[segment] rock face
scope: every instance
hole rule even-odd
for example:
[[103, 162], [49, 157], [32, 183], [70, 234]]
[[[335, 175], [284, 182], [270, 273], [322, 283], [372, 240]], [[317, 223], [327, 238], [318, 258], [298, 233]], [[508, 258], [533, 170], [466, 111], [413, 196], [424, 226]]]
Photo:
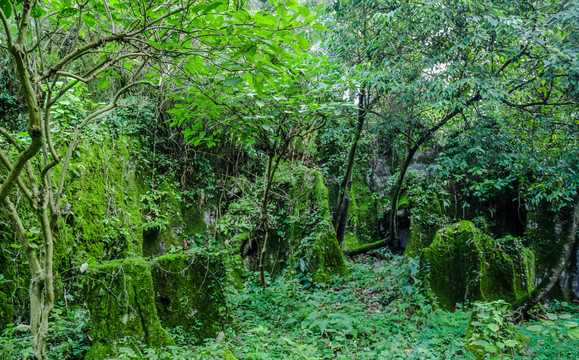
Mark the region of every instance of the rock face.
[[101, 265], [94, 264], [89, 266], [86, 272], [88, 281], [85, 286], [86, 302], [91, 315], [93, 345], [86, 355], [86, 359], [104, 359], [109, 355], [113, 355], [120, 341], [126, 338], [130, 338], [134, 341], [141, 341], [152, 347], [166, 346], [176, 344], [161, 325], [157, 314], [151, 270], [149, 263], [142, 259], [125, 259], [105, 262]]
[[[349, 273], [344, 257], [337, 241], [331, 218], [327, 188], [322, 173], [304, 166], [292, 166], [282, 163], [277, 170], [274, 180], [274, 189], [270, 203], [271, 208], [277, 211], [270, 211], [271, 221], [275, 229], [271, 237], [265, 260], [266, 271], [273, 277], [281, 274], [283, 269], [289, 269], [289, 274], [316, 282], [324, 282], [334, 275], [344, 276]], [[230, 275], [237, 279], [235, 267], [243, 266], [252, 270], [257, 270], [258, 255], [261, 248], [264, 235], [259, 218], [261, 216], [256, 208], [251, 192], [247, 192], [229, 207], [228, 211], [221, 219], [217, 228], [228, 230], [224, 241], [230, 250], [227, 261]], [[253, 223], [249, 229], [245, 224]], [[260, 198], [261, 192], [256, 197], [253, 193], [254, 198]], [[232, 278], [234, 283], [239, 281]]]
[[171, 328], [178, 326], [201, 339], [206, 338], [214, 338], [230, 321], [229, 311], [224, 293], [224, 285], [226, 281], [226, 269], [220, 256], [200, 252], [192, 254], [169, 254], [155, 259], [152, 264], [152, 273], [157, 313], [164, 327]]
[[436, 225], [436, 218], [439, 218], [443, 216], [441, 205], [439, 200], [435, 196], [427, 207], [421, 209], [419, 213], [410, 217], [410, 232], [408, 245], [406, 246], [404, 254], [410, 257], [418, 257], [423, 249], [427, 248], [431, 244], [435, 237], [438, 229]]
[[292, 218], [293, 223], [290, 229], [289, 240], [291, 257], [290, 264], [294, 272], [307, 273], [315, 282], [323, 282], [328, 280], [330, 276], [335, 275], [346, 276], [349, 272], [344, 257], [337, 241], [330, 214], [328, 195], [328, 190], [324, 183], [322, 173], [304, 168], [297, 176], [297, 181], [293, 182], [294, 206]]
[[531, 251], [523, 247], [516, 238], [510, 237], [497, 240], [492, 240], [480, 231], [469, 221], [462, 221], [438, 232], [430, 245], [423, 250], [421, 258], [425, 283], [428, 293], [436, 300], [440, 307], [446, 310], [453, 310], [459, 303], [470, 303], [481, 300], [490, 301], [502, 299], [511, 302], [530, 291], [534, 283], [534, 257]]

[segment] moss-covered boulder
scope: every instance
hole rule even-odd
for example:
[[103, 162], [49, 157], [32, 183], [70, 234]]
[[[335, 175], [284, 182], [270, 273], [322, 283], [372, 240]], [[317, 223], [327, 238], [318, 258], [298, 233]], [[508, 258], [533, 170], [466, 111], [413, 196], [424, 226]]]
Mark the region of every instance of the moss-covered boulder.
[[169, 254], [156, 258], [152, 265], [152, 274], [158, 315], [164, 327], [169, 328], [180, 326], [200, 339], [213, 338], [229, 324], [231, 319], [224, 292], [226, 281], [226, 271], [224, 263], [219, 254], [209, 254], [198, 251], [194, 253]]
[[292, 190], [294, 203], [290, 233], [290, 245], [292, 256], [289, 264], [297, 272], [308, 274], [315, 282], [322, 282], [327, 281], [331, 275], [339, 275], [346, 276], [349, 272], [342, 251], [337, 241], [329, 210], [328, 191], [321, 173], [317, 171], [303, 168], [298, 174]]
[[439, 200], [437, 197], [433, 197], [427, 206], [424, 206], [415, 213], [410, 216], [410, 229], [409, 242], [403, 255], [411, 257], [418, 257], [423, 249], [427, 248], [433, 241], [437, 231], [439, 228], [439, 221], [443, 216], [441, 205]]
[[378, 225], [378, 219], [377, 214], [378, 212], [376, 199], [374, 194], [361, 176], [356, 176], [353, 180], [352, 188], [349, 194], [350, 202], [348, 209], [348, 226], [345, 232], [344, 239], [342, 246], [343, 250], [351, 250], [376, 241], [378, 237], [377, 231]]
[[[65, 193], [62, 202], [62, 215], [59, 227], [59, 240], [55, 245], [55, 265], [57, 269], [61, 263], [67, 263], [65, 257], [71, 254], [77, 254], [88, 259], [110, 260], [127, 257], [131, 254], [140, 254], [142, 250], [143, 231], [141, 213], [141, 196], [145, 188], [137, 173], [136, 163], [133, 159], [133, 153], [139, 146], [138, 141], [126, 136], [102, 141], [85, 140], [78, 146], [72, 159], [67, 175]], [[60, 175], [57, 166], [56, 176]]]
[[85, 295], [87, 304], [91, 317], [91, 335], [94, 343], [87, 354], [85, 359], [102, 359], [114, 354], [121, 341], [126, 347], [139, 341], [151, 347], [161, 347], [175, 344], [173, 340], [163, 328], [158, 319], [150, 264], [144, 259], [125, 259], [105, 262], [101, 265], [96, 263], [89, 265], [86, 271]]
[[[539, 280], [545, 278], [548, 274], [557, 264], [560, 259], [564, 244], [566, 243], [566, 236], [570, 222], [570, 208], [565, 208], [559, 211], [550, 208], [548, 204], [543, 203], [536, 206], [527, 205], [527, 219], [525, 235], [526, 244], [533, 250], [536, 258], [536, 275]], [[549, 293], [547, 297], [572, 302], [579, 297], [579, 288], [578, 284], [579, 274], [579, 246], [576, 246], [569, 260], [567, 267]]]
[[522, 246], [516, 238], [507, 238], [500, 241], [493, 240], [484, 234], [468, 221], [462, 221], [438, 232], [429, 247], [425, 248], [422, 253], [422, 268], [428, 293], [436, 300], [440, 307], [446, 310], [453, 310], [459, 303], [470, 303], [481, 300], [490, 301], [502, 299], [511, 302], [530, 291], [534, 283], [534, 258], [532, 252]]

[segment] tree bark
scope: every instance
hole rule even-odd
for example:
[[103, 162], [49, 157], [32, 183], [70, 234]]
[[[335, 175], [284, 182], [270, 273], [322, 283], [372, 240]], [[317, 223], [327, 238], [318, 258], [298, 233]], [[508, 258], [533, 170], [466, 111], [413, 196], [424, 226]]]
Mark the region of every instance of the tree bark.
[[366, 109], [364, 109], [364, 101], [366, 101], [366, 96], [365, 89], [362, 88], [358, 96], [358, 104], [359, 108], [358, 112], [356, 132], [349, 152], [345, 175], [340, 187], [337, 202], [336, 210], [334, 216], [334, 225], [338, 242], [341, 245], [344, 239], [347, 222], [347, 217], [350, 201], [350, 193], [352, 185], [352, 178], [356, 152], [358, 147], [365, 122], [367, 113]]
[[269, 200], [269, 196], [273, 182], [275, 173], [281, 160], [282, 154], [286, 151], [289, 141], [283, 148], [282, 152], [278, 155], [276, 159], [274, 160], [275, 155], [268, 155], [268, 162], [266, 170], [266, 184], [262, 201], [261, 210], [263, 225], [265, 234], [263, 243], [259, 258], [259, 268], [261, 284], [264, 289], [267, 287], [265, 276], [265, 259], [268, 249], [272, 231], [267, 207]]
[[575, 201], [571, 222], [561, 256], [558, 263], [536, 287], [535, 289], [528, 294], [516, 300], [511, 307], [516, 319], [521, 319], [525, 317], [528, 311], [541, 301], [545, 296], [553, 287], [559, 279], [562, 273], [567, 266], [576, 242], [579, 225], [579, 195], [577, 195]]
[[389, 230], [391, 239], [397, 239], [397, 213], [398, 207], [397, 207], [400, 195], [402, 191], [402, 187], [405, 176], [408, 169], [417, 151], [422, 144], [420, 143], [414, 146], [409, 152], [401, 169], [395, 188], [394, 188], [391, 200], [391, 204], [390, 225]]

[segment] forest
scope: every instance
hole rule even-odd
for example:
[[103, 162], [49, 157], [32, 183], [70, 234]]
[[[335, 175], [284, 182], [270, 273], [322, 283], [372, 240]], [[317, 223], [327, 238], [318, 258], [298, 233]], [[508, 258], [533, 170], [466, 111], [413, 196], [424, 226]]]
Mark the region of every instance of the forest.
[[133, 0], [0, 0], [0, 359], [227, 359], [579, 359], [579, 1], [567, 0]]

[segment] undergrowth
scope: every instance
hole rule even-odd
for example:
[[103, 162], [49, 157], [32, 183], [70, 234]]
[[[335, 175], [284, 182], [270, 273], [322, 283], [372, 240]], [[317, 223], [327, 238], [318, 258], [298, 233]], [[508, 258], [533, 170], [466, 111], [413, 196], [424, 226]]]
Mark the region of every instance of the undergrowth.
[[[216, 339], [206, 339], [204, 344], [198, 345], [193, 337], [179, 328], [171, 331], [177, 345], [159, 349], [146, 348], [136, 339], [129, 339], [120, 347], [115, 359], [366, 359], [475, 359], [468, 349], [466, 332], [471, 318], [471, 311], [464, 309], [448, 312], [437, 309], [420, 290], [415, 261], [385, 254], [380, 258], [362, 256], [349, 265], [352, 274], [346, 279], [333, 279], [330, 283], [311, 286], [295, 279], [279, 277], [263, 292], [255, 275], [249, 275], [244, 289], [229, 297], [236, 320], [236, 327], [228, 329]], [[578, 318], [578, 307], [571, 304], [555, 303], [544, 314], [536, 313], [537, 319], [530, 323], [519, 324], [515, 329], [528, 338], [529, 348], [520, 355], [488, 353], [481, 358], [494, 359], [518, 358], [523, 359], [575, 359], [579, 357], [578, 342], [569, 330]], [[88, 346], [88, 314], [83, 308], [71, 311], [56, 311], [49, 357], [53, 359], [80, 359]], [[0, 338], [0, 359], [25, 358], [31, 351], [25, 329], [12, 325]], [[500, 337], [489, 336], [484, 340], [500, 346]], [[477, 320], [485, 324], [484, 317], [478, 313]], [[495, 325], [489, 325], [490, 332]], [[491, 319], [488, 324], [497, 322]]]

